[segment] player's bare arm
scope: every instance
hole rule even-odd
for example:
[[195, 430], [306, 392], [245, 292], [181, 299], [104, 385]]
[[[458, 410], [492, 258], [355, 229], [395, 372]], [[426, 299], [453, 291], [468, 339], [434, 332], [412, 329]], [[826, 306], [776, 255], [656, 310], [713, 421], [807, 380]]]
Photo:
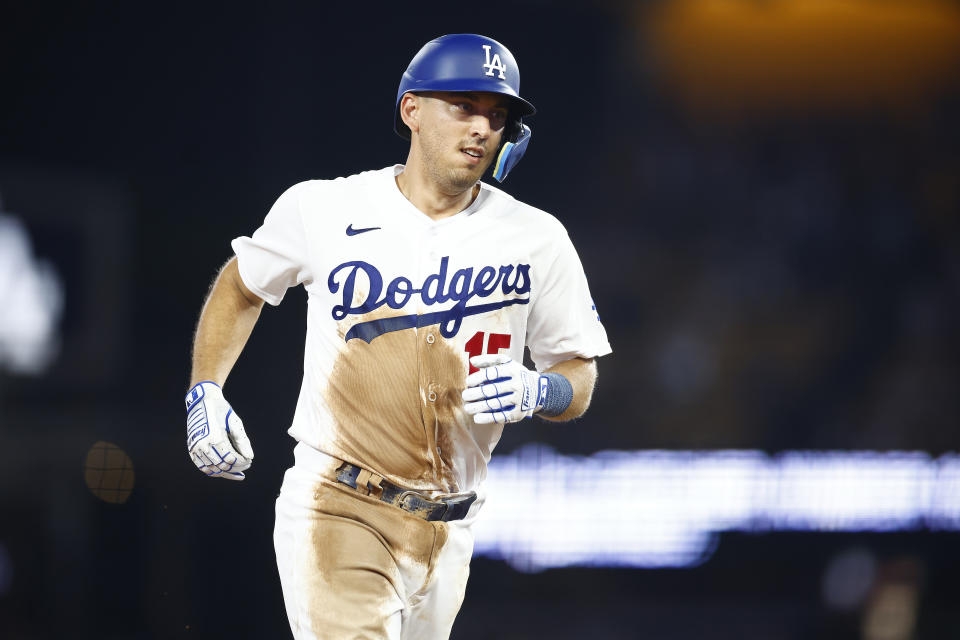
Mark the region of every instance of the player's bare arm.
[[187, 447], [194, 464], [207, 475], [234, 480], [243, 480], [245, 470], [251, 466], [254, 455], [241, 420], [224, 397], [221, 388], [245, 345], [259, 317], [263, 302], [242, 283], [234, 256], [221, 270], [212, 287], [201, 313], [194, 339], [191, 381], [191, 388], [186, 397], [187, 419]]
[[237, 266], [237, 260], [234, 256], [224, 265], [214, 283], [203, 307], [194, 338], [191, 381], [191, 387], [203, 381], [210, 381], [222, 386], [243, 349], [259, 317], [264, 302], [244, 285]]
[[590, 404], [597, 377], [597, 367], [594, 359], [586, 359], [577, 357], [557, 364], [543, 373], [553, 373], [561, 375], [569, 381], [573, 392], [573, 396], [569, 406], [563, 413], [555, 416], [546, 415], [541, 412], [540, 417], [551, 421], [562, 422], [572, 420], [581, 417], [586, 411]]

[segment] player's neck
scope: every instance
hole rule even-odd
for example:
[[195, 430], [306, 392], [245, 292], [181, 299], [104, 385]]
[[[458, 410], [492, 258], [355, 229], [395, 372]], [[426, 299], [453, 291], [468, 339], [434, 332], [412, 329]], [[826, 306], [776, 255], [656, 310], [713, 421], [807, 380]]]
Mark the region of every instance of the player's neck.
[[396, 183], [402, 194], [419, 210], [432, 219], [437, 220], [452, 216], [467, 208], [473, 201], [479, 193], [481, 185], [477, 184], [461, 193], [451, 195], [442, 191], [436, 183], [425, 176], [415, 168], [411, 168], [408, 160], [408, 164], [402, 173], [396, 176]]

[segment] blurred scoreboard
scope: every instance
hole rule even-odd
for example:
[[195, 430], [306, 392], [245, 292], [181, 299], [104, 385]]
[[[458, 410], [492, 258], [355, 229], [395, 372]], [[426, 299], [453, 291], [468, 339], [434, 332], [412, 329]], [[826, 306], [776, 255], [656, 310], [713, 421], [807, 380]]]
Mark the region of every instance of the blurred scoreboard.
[[697, 566], [711, 557], [721, 532], [827, 531], [832, 532], [881, 532], [931, 530], [960, 530], [960, 455], [949, 454], [934, 458], [925, 452], [887, 451], [787, 451], [772, 455], [756, 450], [680, 451], [654, 450], [601, 452], [587, 457], [559, 455], [545, 445], [533, 444], [507, 456], [493, 456], [486, 485], [487, 502], [474, 527], [476, 538], [475, 555], [503, 559], [522, 572], [572, 565], [661, 568]]

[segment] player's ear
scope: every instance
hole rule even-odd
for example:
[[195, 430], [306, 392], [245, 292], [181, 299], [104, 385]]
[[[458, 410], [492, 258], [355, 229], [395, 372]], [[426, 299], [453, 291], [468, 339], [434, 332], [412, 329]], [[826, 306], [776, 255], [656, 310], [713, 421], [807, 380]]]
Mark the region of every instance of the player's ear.
[[419, 132], [421, 109], [422, 105], [420, 96], [412, 93], [407, 93], [401, 98], [400, 111], [400, 115], [403, 122], [413, 132]]

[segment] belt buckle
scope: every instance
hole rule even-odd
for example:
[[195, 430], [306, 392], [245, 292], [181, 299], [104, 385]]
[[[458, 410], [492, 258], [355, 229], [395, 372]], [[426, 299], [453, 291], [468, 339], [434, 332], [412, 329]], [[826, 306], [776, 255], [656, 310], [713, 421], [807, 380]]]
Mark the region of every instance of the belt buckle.
[[396, 501], [401, 509], [428, 521], [441, 519], [443, 516], [433, 518], [434, 512], [427, 515], [422, 515], [412, 508], [407, 506], [406, 501], [406, 497], [413, 496], [418, 499], [423, 503], [427, 504], [433, 507], [444, 506], [444, 516], [448, 510], [448, 505], [444, 502], [439, 502], [431, 500], [419, 492], [414, 490], [405, 490], [397, 497]]
[[442, 511], [437, 510], [425, 517], [421, 515], [427, 521], [449, 521], [463, 519], [478, 496], [474, 491], [455, 498], [443, 499], [438, 501], [430, 500], [417, 491], [409, 490], [404, 490], [396, 499], [399, 507], [404, 510], [416, 514], [412, 509], [408, 508], [405, 501], [408, 496], [414, 496], [432, 507], [443, 507]]
[[408, 496], [413, 495], [418, 496], [422, 498], [423, 496], [417, 492], [412, 490], [403, 490], [396, 499], [402, 509], [405, 505], [405, 500]]

